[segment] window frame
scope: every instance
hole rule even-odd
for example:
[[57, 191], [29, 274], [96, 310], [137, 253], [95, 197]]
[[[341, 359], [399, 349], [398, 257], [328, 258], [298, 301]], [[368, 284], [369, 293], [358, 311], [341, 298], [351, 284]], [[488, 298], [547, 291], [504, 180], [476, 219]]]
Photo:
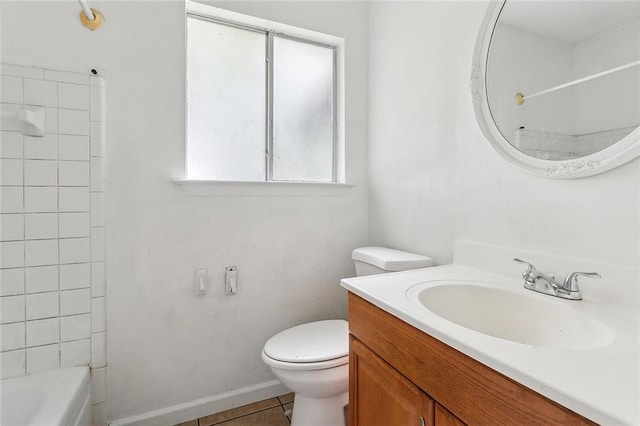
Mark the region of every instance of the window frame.
[[[241, 182], [257, 183], [304, 184], [345, 184], [344, 105], [344, 39], [337, 37], [226, 10], [188, 0], [185, 4], [185, 168], [185, 179], [176, 180], [177, 183], [194, 182], [236, 183]], [[189, 148], [188, 125], [188, 101], [187, 36], [187, 21], [190, 17], [249, 31], [258, 32], [265, 35], [266, 50], [265, 59], [265, 117], [266, 121], [265, 138], [265, 174], [263, 181], [229, 181], [214, 179], [210, 180], [190, 179], [188, 175], [188, 156]], [[331, 119], [332, 125], [332, 141], [331, 180], [323, 181], [291, 180], [273, 180], [274, 141], [273, 136], [274, 95], [273, 91], [274, 39], [277, 37], [331, 49], [333, 58], [333, 88]]]

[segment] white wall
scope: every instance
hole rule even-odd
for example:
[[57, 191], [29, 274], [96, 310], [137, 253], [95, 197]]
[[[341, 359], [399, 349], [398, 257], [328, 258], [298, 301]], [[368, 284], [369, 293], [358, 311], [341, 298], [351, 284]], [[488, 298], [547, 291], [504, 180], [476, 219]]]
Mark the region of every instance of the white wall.
[[452, 244], [455, 239], [470, 239], [606, 261], [634, 264], [639, 262], [640, 161], [636, 160], [605, 174], [579, 180], [553, 180], [534, 176], [504, 161], [490, 146], [483, 136], [475, 120], [469, 87], [472, 55], [476, 36], [487, 6], [485, 2], [443, 2], [375, 3], [371, 7], [370, 42], [370, 147], [370, 213], [369, 226], [371, 242], [432, 255], [439, 264], [452, 261]]
[[[109, 88], [107, 115], [109, 196], [107, 217], [108, 295], [109, 419], [119, 419], [274, 379], [271, 372], [260, 360], [261, 345], [275, 332], [304, 321], [346, 316], [346, 299], [338, 278], [355, 274], [350, 259], [351, 249], [366, 242], [367, 222], [366, 146], [367, 122], [367, 6], [363, 3], [236, 3], [225, 5], [236, 10], [346, 38], [347, 88], [346, 96], [347, 180], [358, 185], [345, 196], [275, 197], [188, 197], [171, 179], [182, 176], [184, 159], [184, 16], [181, 2], [94, 2], [90, 5], [101, 10], [107, 19], [104, 28], [92, 33], [82, 27], [77, 18], [79, 11], [76, 1], [55, 2], [2, 2], [2, 62], [87, 72], [96, 67]], [[238, 266], [239, 293], [231, 298], [223, 295], [223, 271], [226, 264]], [[194, 296], [193, 270], [207, 267], [211, 277], [210, 293], [204, 297]]]

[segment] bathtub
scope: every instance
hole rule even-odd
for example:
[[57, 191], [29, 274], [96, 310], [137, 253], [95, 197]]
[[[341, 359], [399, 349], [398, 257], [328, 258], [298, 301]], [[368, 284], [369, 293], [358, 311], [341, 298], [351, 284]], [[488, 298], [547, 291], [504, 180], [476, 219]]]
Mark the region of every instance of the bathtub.
[[7, 426], [30, 425], [35, 426], [63, 425], [78, 426], [91, 426], [90, 375], [88, 367], [75, 367], [44, 372], [31, 375], [7, 379], [0, 382], [0, 426]]

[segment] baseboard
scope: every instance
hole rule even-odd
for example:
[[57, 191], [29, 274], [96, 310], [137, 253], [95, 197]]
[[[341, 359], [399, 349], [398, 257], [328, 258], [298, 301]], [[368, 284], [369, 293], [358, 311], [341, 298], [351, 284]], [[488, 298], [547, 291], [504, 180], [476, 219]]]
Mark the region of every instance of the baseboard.
[[160, 424], [167, 425], [173, 425], [193, 419], [267, 399], [290, 392], [278, 380], [274, 380], [238, 389], [225, 393], [180, 404], [130, 417], [120, 419], [108, 422], [110, 426], [156, 426]]

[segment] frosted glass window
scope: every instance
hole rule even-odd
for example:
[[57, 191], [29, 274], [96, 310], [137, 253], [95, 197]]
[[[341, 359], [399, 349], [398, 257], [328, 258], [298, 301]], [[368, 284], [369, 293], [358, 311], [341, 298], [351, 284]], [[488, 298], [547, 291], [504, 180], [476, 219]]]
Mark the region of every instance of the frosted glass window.
[[285, 38], [275, 37], [273, 51], [273, 169], [272, 176], [274, 180], [319, 181], [333, 181], [334, 132], [333, 120], [334, 72], [334, 49]]
[[[336, 125], [335, 121], [336, 47], [318, 43], [318, 35], [305, 30], [289, 28], [297, 34], [308, 34], [310, 39], [290, 38], [280, 25], [246, 16], [238, 23], [222, 22], [215, 13], [207, 14], [199, 3], [196, 8], [187, 12], [186, 133], [186, 179], [198, 180], [241, 181], [295, 181], [332, 182], [336, 180]], [[264, 27], [272, 24], [280, 28], [278, 32]]]
[[266, 34], [208, 21], [189, 16], [187, 20], [188, 41], [187, 50], [187, 179], [196, 179], [247, 181], [264, 181], [266, 174], [265, 154], [266, 124], [265, 104], [266, 100], [265, 64], [266, 46]]

